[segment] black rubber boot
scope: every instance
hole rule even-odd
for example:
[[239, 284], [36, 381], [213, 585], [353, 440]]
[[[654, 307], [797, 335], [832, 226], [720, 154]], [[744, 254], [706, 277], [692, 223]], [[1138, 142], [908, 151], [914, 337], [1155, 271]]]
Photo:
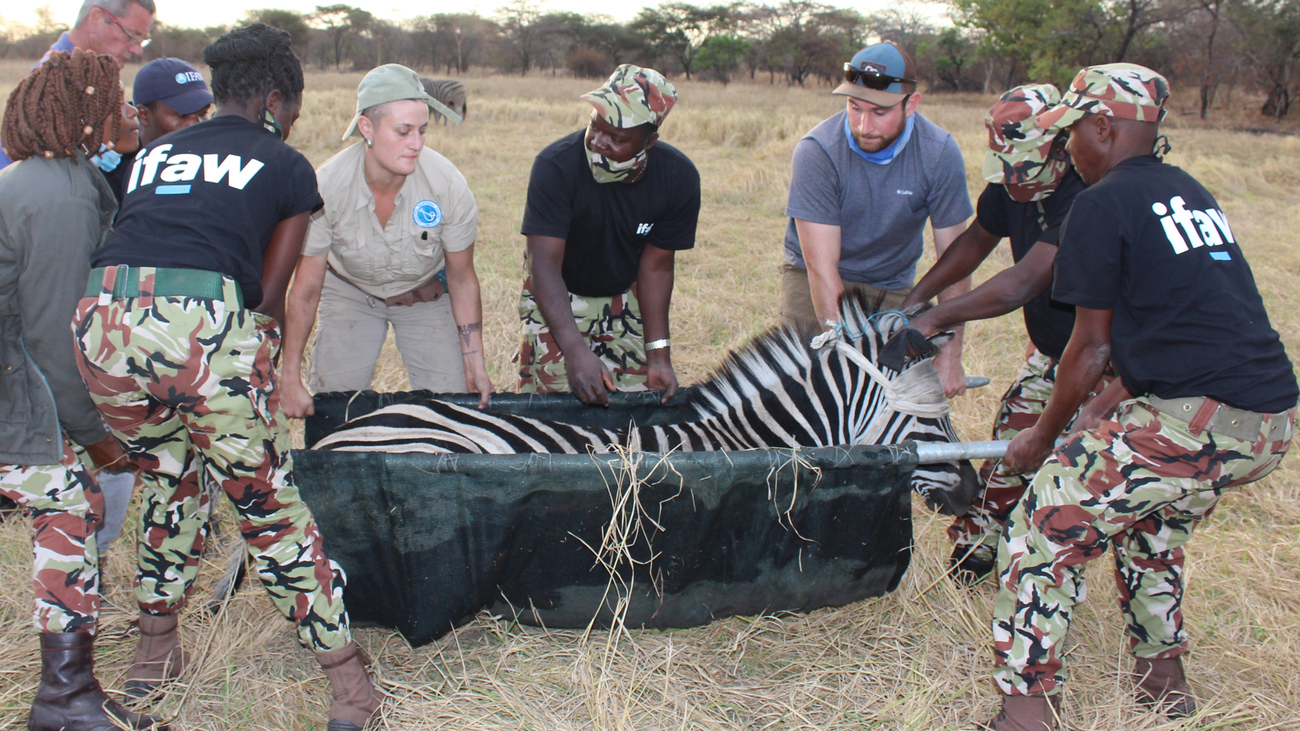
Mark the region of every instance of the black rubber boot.
[[958, 544], [954, 546], [950, 559], [950, 567], [949, 576], [957, 584], [962, 587], [969, 587], [981, 583], [994, 571], [996, 564], [996, 552], [990, 547], [982, 545], [976, 546]]
[[93, 673], [93, 637], [88, 633], [41, 633], [42, 673], [41, 682], [32, 706], [28, 724], [29, 731], [114, 731], [123, 728], [168, 731], [168, 727], [155, 718], [127, 711], [104, 693]]

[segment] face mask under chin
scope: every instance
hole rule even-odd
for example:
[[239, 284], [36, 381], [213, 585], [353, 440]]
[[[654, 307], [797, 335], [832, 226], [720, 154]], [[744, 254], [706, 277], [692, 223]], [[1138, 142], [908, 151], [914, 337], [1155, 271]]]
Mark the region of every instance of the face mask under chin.
[[596, 182], [603, 184], [625, 182], [633, 182], [642, 176], [648, 159], [648, 152], [644, 149], [628, 161], [622, 162], [615, 162], [602, 155], [591, 150], [584, 137], [584, 147], [586, 151], [590, 169]]

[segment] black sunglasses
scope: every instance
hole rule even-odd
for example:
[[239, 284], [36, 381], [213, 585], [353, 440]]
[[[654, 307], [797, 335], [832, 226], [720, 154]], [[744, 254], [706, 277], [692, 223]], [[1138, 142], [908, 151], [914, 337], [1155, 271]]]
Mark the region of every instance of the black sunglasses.
[[844, 65], [844, 78], [846, 82], [859, 85], [874, 90], [885, 91], [892, 83], [915, 84], [916, 80], [886, 75], [874, 70], [860, 70], [847, 61]]

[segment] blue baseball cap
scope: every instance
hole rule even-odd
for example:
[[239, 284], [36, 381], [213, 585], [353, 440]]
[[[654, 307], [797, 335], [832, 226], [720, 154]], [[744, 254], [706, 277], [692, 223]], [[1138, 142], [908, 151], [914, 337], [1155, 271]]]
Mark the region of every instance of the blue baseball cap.
[[214, 98], [202, 75], [189, 63], [176, 58], [162, 57], [145, 64], [136, 75], [132, 88], [133, 104], [141, 106], [158, 101], [180, 115], [191, 114], [213, 103]]
[[897, 104], [908, 95], [916, 91], [916, 80], [915, 65], [910, 55], [892, 42], [887, 41], [863, 48], [853, 56], [852, 60], [844, 64], [844, 80], [832, 93], [849, 96], [887, 107]]

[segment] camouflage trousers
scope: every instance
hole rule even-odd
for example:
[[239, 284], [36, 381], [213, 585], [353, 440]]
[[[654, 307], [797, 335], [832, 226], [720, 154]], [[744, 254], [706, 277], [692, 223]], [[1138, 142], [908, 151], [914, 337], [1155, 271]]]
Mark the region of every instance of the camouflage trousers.
[[100, 604], [97, 544], [93, 537], [101, 521], [103, 499], [98, 485], [78, 458], [71, 443], [65, 439], [63, 458], [59, 464], [31, 466], [0, 464], [0, 493], [30, 511], [33, 517], [33, 566], [32, 577], [35, 599], [34, 624], [41, 633], [94, 632]]
[[[1016, 473], [1003, 468], [1000, 460], [989, 460], [982, 465], [979, 475], [980, 490], [967, 513], [954, 519], [946, 534], [955, 546], [982, 552], [991, 560], [995, 554], [1000, 535], [1012, 510], [1024, 494], [1032, 477], [1032, 473]], [[1055, 383], [1058, 361], [1035, 349], [1030, 355], [1015, 380], [1004, 394], [992, 431], [992, 439], [1009, 441], [1022, 431], [1036, 424], [1050, 398]], [[1092, 394], [1096, 395], [1115, 378], [1115, 374], [1108, 368]]]
[[[648, 374], [648, 367], [644, 348], [643, 325], [634, 285], [631, 291], [611, 297], [586, 297], [569, 293], [571, 311], [579, 331], [590, 349], [598, 356], [611, 373], [616, 389], [620, 391], [645, 391]], [[519, 350], [516, 357], [519, 376], [516, 391], [520, 393], [567, 392], [569, 388], [563, 354], [550, 331], [530, 290], [530, 280], [526, 279], [520, 296], [519, 313], [523, 328]]]
[[225, 278], [222, 299], [150, 296], [153, 269], [140, 268], [140, 296], [114, 300], [109, 294], [81, 299], [72, 325], [81, 355], [78, 365], [94, 400], [110, 429], [140, 467], [144, 489], [136, 593], [141, 610], [158, 615], [172, 614], [182, 606], [196, 578], [211, 502], [200, 486], [200, 469], [230, 498], [240, 517], [239, 524], [256, 572], [279, 610], [296, 624], [300, 641], [315, 652], [341, 648], [351, 639], [342, 596], [345, 578], [340, 568], [327, 557], [313, 517], [293, 482], [289, 438], [275, 385], [274, 363], [280, 346], [279, 326], [272, 318], [238, 307], [238, 284]]
[[1184, 546], [1200, 522], [1209, 516], [1223, 492], [1263, 477], [1276, 467], [1292, 439], [1295, 410], [1263, 416], [1259, 431], [1244, 439], [1205, 429], [1217, 403], [1209, 399], [1190, 424], [1157, 410], [1145, 396], [1122, 403], [1115, 418], [1093, 431], [1076, 434], [1055, 450], [1011, 515], [998, 550], [999, 591], [994, 608], [995, 681], [1005, 694], [1055, 694], [1065, 681], [1060, 649], [1068, 630], [1074, 606], [1087, 597], [1082, 565], [1112, 548], [1122, 612], [1127, 622], [1130, 648], [1136, 657], [1166, 660], [1186, 652], [1188, 640], [1183, 624]]

